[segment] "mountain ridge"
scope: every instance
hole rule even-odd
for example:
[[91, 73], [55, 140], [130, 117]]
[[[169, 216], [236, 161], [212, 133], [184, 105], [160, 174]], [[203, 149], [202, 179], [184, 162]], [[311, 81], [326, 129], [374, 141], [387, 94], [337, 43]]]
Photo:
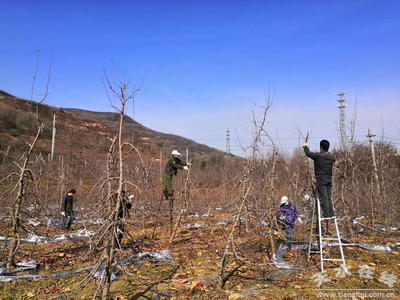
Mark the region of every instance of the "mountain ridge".
[[[51, 144], [53, 121], [53, 115], [56, 114], [56, 132], [55, 155], [73, 155], [77, 156], [88, 155], [105, 157], [111, 140], [115, 135], [118, 129], [117, 124], [120, 114], [116, 112], [98, 112], [75, 108], [56, 107], [34, 101], [21, 98], [0, 90], [0, 158], [5, 156], [12, 147], [16, 152], [19, 148], [23, 148], [37, 131], [36, 114], [36, 109], [38, 105], [39, 115], [39, 121], [45, 125], [34, 152], [47, 153], [51, 151]], [[225, 153], [219, 150], [177, 135], [164, 133], [153, 130], [137, 122], [125, 114], [123, 125], [123, 135], [124, 141], [133, 142], [134, 146], [144, 155], [152, 157], [158, 157], [162, 153], [169, 156], [172, 150], [176, 149], [180, 151], [189, 150], [190, 155], [197, 154], [206, 155], [214, 153]]]

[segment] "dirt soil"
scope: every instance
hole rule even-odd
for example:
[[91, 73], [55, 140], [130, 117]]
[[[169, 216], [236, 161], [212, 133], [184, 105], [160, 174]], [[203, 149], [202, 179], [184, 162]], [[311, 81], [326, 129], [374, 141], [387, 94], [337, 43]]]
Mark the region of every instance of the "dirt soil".
[[[246, 232], [242, 223], [235, 231], [236, 258], [231, 250], [224, 273], [225, 283], [223, 287], [219, 286], [219, 269], [221, 256], [233, 224], [224, 224], [231, 216], [219, 210], [214, 210], [212, 216], [187, 216], [181, 223], [173, 243], [170, 243], [170, 226], [168, 218], [158, 220], [153, 239], [151, 239], [156, 221], [128, 220], [121, 250], [117, 254], [117, 261], [127, 258], [131, 259], [138, 253], [150, 251], [170, 250], [173, 257], [173, 262], [154, 261], [151, 257], [115, 268], [115, 274], [119, 278], [112, 283], [113, 299], [314, 299], [322, 296], [318, 293], [335, 293], [337, 299], [369, 299], [371, 295], [361, 293], [393, 293], [395, 299], [399, 297], [397, 281], [392, 286], [383, 279], [389, 276], [389, 281], [400, 274], [400, 263], [399, 252], [395, 249], [390, 252], [369, 251], [356, 246], [344, 246], [344, 253], [350, 274], [341, 274], [338, 262], [325, 263], [326, 274], [319, 276], [319, 255], [313, 255], [308, 263], [306, 250], [288, 251], [283, 258], [299, 268], [293, 271], [279, 270], [272, 265], [270, 260], [272, 254], [267, 227], [255, 224]], [[37, 269], [18, 273], [13, 275], [25, 275], [50, 274], [65, 271], [75, 270], [96, 264], [102, 252], [91, 252], [86, 239], [73, 239], [59, 243], [21, 243], [17, 255], [17, 261], [35, 261], [38, 265]], [[23, 279], [0, 283], [0, 299], [47, 299], [58, 296], [62, 299], [92, 299], [99, 283], [92, 275], [86, 284], [81, 284], [89, 274], [89, 270], [76, 274], [34, 279]], [[395, 244], [400, 241], [400, 233], [396, 231], [391, 233], [369, 230], [359, 235], [354, 242], [381, 245]], [[43, 224], [38, 226], [26, 226], [40, 236], [52, 236], [63, 233], [60, 226], [47, 226]], [[296, 239], [300, 240], [309, 236], [310, 225], [308, 222], [296, 230]], [[74, 224], [72, 234], [84, 226], [89, 230], [95, 230], [97, 226], [89, 224]], [[9, 224], [3, 221], [1, 225], [1, 235], [8, 236]], [[3, 247], [0, 251], [3, 262], [7, 257], [8, 247]], [[332, 256], [339, 255], [338, 247], [332, 247], [328, 250]], [[278, 235], [274, 235], [277, 245], [284, 240]], [[26, 237], [28, 233], [22, 231], [22, 237]]]

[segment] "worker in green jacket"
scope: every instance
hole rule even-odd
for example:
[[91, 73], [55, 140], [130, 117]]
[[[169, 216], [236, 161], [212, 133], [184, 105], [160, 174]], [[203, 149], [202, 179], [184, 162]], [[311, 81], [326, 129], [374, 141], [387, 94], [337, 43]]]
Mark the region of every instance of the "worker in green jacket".
[[179, 157], [182, 154], [177, 151], [178, 150], [174, 150], [173, 149], [171, 158], [168, 161], [165, 167], [164, 174], [164, 186], [167, 191], [168, 197], [169, 199], [173, 199], [172, 183], [172, 179], [173, 175], [177, 175], [177, 170], [180, 169], [188, 170], [190, 165], [192, 164], [188, 163], [185, 163], [180, 160]]

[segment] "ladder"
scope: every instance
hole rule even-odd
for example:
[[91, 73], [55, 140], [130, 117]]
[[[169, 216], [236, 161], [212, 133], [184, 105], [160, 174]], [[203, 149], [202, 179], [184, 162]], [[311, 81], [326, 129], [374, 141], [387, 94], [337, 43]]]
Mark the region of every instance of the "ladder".
[[[321, 217], [321, 213], [320, 202], [318, 197], [316, 197], [315, 191], [313, 186], [313, 192], [312, 199], [314, 199], [313, 204], [313, 211], [312, 215], [310, 235], [308, 253], [308, 260], [309, 262], [311, 252], [313, 225], [314, 225], [315, 213], [316, 211], [317, 215], [316, 236], [318, 236], [318, 240], [319, 252], [320, 256], [321, 272], [325, 271], [324, 270], [324, 261], [338, 261], [342, 262], [344, 272], [347, 274], [347, 269], [343, 251], [342, 242], [341, 244], [340, 234], [337, 222], [336, 216], [331, 218], [325, 218]], [[339, 245], [341, 258], [336, 258], [324, 257], [323, 246], [323, 242], [327, 242], [327, 247], [330, 243], [337, 242]], [[328, 225], [330, 220], [334, 220], [335, 233], [333, 233], [331, 237], [328, 237], [329, 233], [329, 229]], [[326, 221], [326, 233], [326, 237], [323, 237], [321, 221]]]
[[[170, 232], [172, 235], [173, 229], [173, 213], [174, 197], [169, 197], [169, 196], [166, 189], [165, 188], [162, 192], [158, 208], [157, 213], [158, 214], [159, 214], [161, 210], [161, 206], [163, 201], [168, 201], [169, 199], [169, 204], [170, 222]], [[153, 231], [151, 237], [153, 240], [156, 229], [156, 228], [158, 224], [159, 217], [156, 217], [156, 222], [155, 220]]]

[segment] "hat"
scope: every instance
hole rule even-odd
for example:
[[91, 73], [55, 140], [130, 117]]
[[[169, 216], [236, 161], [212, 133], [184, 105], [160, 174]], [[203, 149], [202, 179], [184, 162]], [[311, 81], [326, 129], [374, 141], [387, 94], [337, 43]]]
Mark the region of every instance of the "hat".
[[178, 156], [182, 154], [177, 151], [177, 150], [173, 150], [172, 153], [172, 155], [177, 155]]
[[281, 203], [280, 201], [281, 204], [286, 204], [288, 201], [288, 197], [287, 196], [283, 196], [281, 199]]

